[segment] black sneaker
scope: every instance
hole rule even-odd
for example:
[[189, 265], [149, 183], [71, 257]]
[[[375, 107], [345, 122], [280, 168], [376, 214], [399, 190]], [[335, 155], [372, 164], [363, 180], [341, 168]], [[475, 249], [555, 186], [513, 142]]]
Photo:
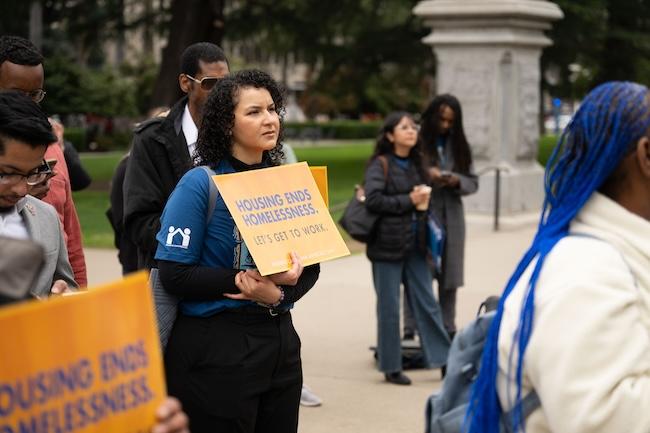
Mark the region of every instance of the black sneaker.
[[415, 338], [415, 334], [411, 332], [405, 332], [403, 336], [403, 340], [414, 340]]
[[396, 372], [390, 373], [385, 373], [385, 377], [386, 381], [387, 381], [394, 384], [403, 385], [409, 385], [411, 384], [411, 380], [404, 374], [400, 371]]

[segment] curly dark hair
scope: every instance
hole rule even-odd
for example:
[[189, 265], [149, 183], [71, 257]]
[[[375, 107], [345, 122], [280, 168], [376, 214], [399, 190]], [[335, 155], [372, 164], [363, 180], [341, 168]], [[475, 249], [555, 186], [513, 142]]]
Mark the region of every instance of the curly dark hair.
[[[394, 153], [394, 144], [387, 137], [387, 133], [394, 133], [395, 128], [401, 121], [405, 117], [410, 118], [415, 124], [415, 121], [412, 114], [404, 111], [399, 111], [388, 114], [385, 119], [384, 123], [379, 133], [373, 153], [367, 162], [370, 164], [377, 156]], [[411, 150], [409, 154], [409, 158], [414, 163], [423, 179], [430, 179], [426, 168], [422, 138], [418, 135], [417, 143]]]
[[218, 82], [210, 93], [204, 108], [202, 121], [198, 137], [194, 160], [195, 165], [209, 165], [213, 166], [232, 155], [232, 131], [235, 119], [235, 111], [241, 89], [246, 88], [255, 88], [268, 90], [274, 102], [280, 121], [280, 126], [276, 146], [272, 149], [265, 152], [265, 158], [269, 158], [272, 165], [279, 165], [284, 157], [284, 153], [282, 149], [282, 141], [284, 133], [283, 121], [285, 112], [285, 104], [284, 91], [269, 74], [259, 70], [243, 70], [227, 76]]
[[0, 37], [0, 65], [6, 61], [19, 65], [28, 66], [36, 66], [43, 63], [44, 59], [43, 57], [33, 43], [26, 39], [16, 36], [5, 35]]

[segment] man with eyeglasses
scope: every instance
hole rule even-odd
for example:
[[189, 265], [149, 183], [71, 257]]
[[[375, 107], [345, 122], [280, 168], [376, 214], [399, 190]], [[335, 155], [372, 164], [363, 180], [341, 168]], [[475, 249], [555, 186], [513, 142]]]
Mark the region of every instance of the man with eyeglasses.
[[[52, 206], [28, 194], [30, 185], [37, 184], [47, 177], [51, 170], [44, 158], [47, 146], [56, 139], [47, 117], [36, 103], [22, 92], [16, 91], [0, 92], [0, 242], [6, 248], [7, 238], [25, 241], [23, 246], [12, 245], [22, 257], [18, 258], [18, 263], [6, 260], [1, 264], [15, 267], [0, 269], [3, 278], [0, 290], [0, 306], [33, 297], [43, 298], [53, 294], [61, 294], [77, 286], [74, 280], [57, 214]], [[156, 409], [152, 433], [189, 433], [188, 419], [177, 399], [167, 396]], [[8, 287], [23, 279], [31, 277], [24, 273], [31, 273], [32, 267], [26, 265], [22, 270], [20, 260], [44, 259], [35, 281], [31, 286], [19, 287]], [[28, 241], [41, 246], [44, 255], [38, 254]], [[11, 250], [4, 249], [0, 254], [12, 254]], [[22, 290], [29, 290], [31, 295], [26, 295]], [[11, 275], [12, 269], [16, 271], [17, 275]]]
[[42, 245], [45, 252], [45, 262], [32, 289], [32, 295], [39, 297], [47, 296], [52, 293], [62, 293], [72, 287], [77, 287], [69, 261], [66, 247], [57, 214], [52, 206], [28, 195], [30, 186], [43, 181], [50, 173], [50, 168], [44, 159], [45, 151], [49, 143], [56, 140], [47, 117], [32, 99], [18, 91], [0, 92], [0, 235], [18, 239], [29, 239]]
[[44, 99], [46, 93], [43, 89], [44, 79], [43, 57], [31, 42], [23, 38], [15, 36], [2, 36], [0, 39], [0, 90], [15, 90], [23, 93], [30, 97], [34, 102], [39, 103]]
[[224, 52], [213, 43], [201, 42], [188, 46], [181, 56], [181, 72], [178, 79], [180, 88], [186, 95], [175, 104], [166, 116], [157, 117], [142, 123], [136, 128], [124, 182], [124, 228], [127, 235], [138, 247], [138, 265], [139, 269], [155, 267], [154, 255], [157, 247], [156, 235], [160, 228], [159, 220], [169, 196], [182, 176], [191, 168], [203, 109], [209, 93], [218, 80], [229, 73], [229, 64]]
[[[48, 147], [44, 159], [58, 161], [56, 170], [37, 184], [31, 185], [28, 193], [54, 206], [64, 231], [64, 238], [68, 252], [69, 261], [72, 267], [76, 282], [81, 286], [87, 286], [87, 277], [85, 259], [82, 243], [81, 229], [71, 193], [70, 181], [63, 152], [55, 137], [54, 144]], [[18, 91], [28, 96], [36, 103], [40, 103], [46, 95], [43, 89], [44, 79], [43, 56], [29, 40], [16, 36], [0, 36], [0, 91]]]

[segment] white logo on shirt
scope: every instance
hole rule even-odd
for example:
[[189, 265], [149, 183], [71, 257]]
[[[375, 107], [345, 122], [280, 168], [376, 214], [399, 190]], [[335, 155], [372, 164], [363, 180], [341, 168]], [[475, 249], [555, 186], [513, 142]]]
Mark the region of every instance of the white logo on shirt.
[[[191, 230], [188, 228], [181, 229], [180, 227], [176, 228], [173, 226], [169, 226], [168, 233], [166, 242], [166, 246], [171, 247], [175, 247], [187, 249], [190, 242], [190, 238]], [[181, 245], [175, 244], [174, 240], [179, 233], [181, 237]]]

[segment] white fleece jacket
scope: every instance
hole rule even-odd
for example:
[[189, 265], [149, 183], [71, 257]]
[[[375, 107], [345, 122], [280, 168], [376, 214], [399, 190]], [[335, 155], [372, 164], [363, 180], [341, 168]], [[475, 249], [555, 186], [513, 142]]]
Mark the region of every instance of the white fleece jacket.
[[[536, 286], [534, 328], [524, 359], [523, 397], [534, 387], [543, 405], [528, 418], [526, 428], [527, 433], [650, 433], [650, 222], [631, 213], [603, 195], [595, 193], [571, 224], [571, 233], [584, 233], [597, 238], [570, 236], [560, 241], [547, 257]], [[505, 410], [511, 409], [514, 398], [514, 371], [516, 367], [516, 354], [510, 358], [513, 337], [517, 327], [524, 290], [535, 263], [528, 268], [507, 300], [499, 337], [499, 372], [497, 384], [500, 401]]]

